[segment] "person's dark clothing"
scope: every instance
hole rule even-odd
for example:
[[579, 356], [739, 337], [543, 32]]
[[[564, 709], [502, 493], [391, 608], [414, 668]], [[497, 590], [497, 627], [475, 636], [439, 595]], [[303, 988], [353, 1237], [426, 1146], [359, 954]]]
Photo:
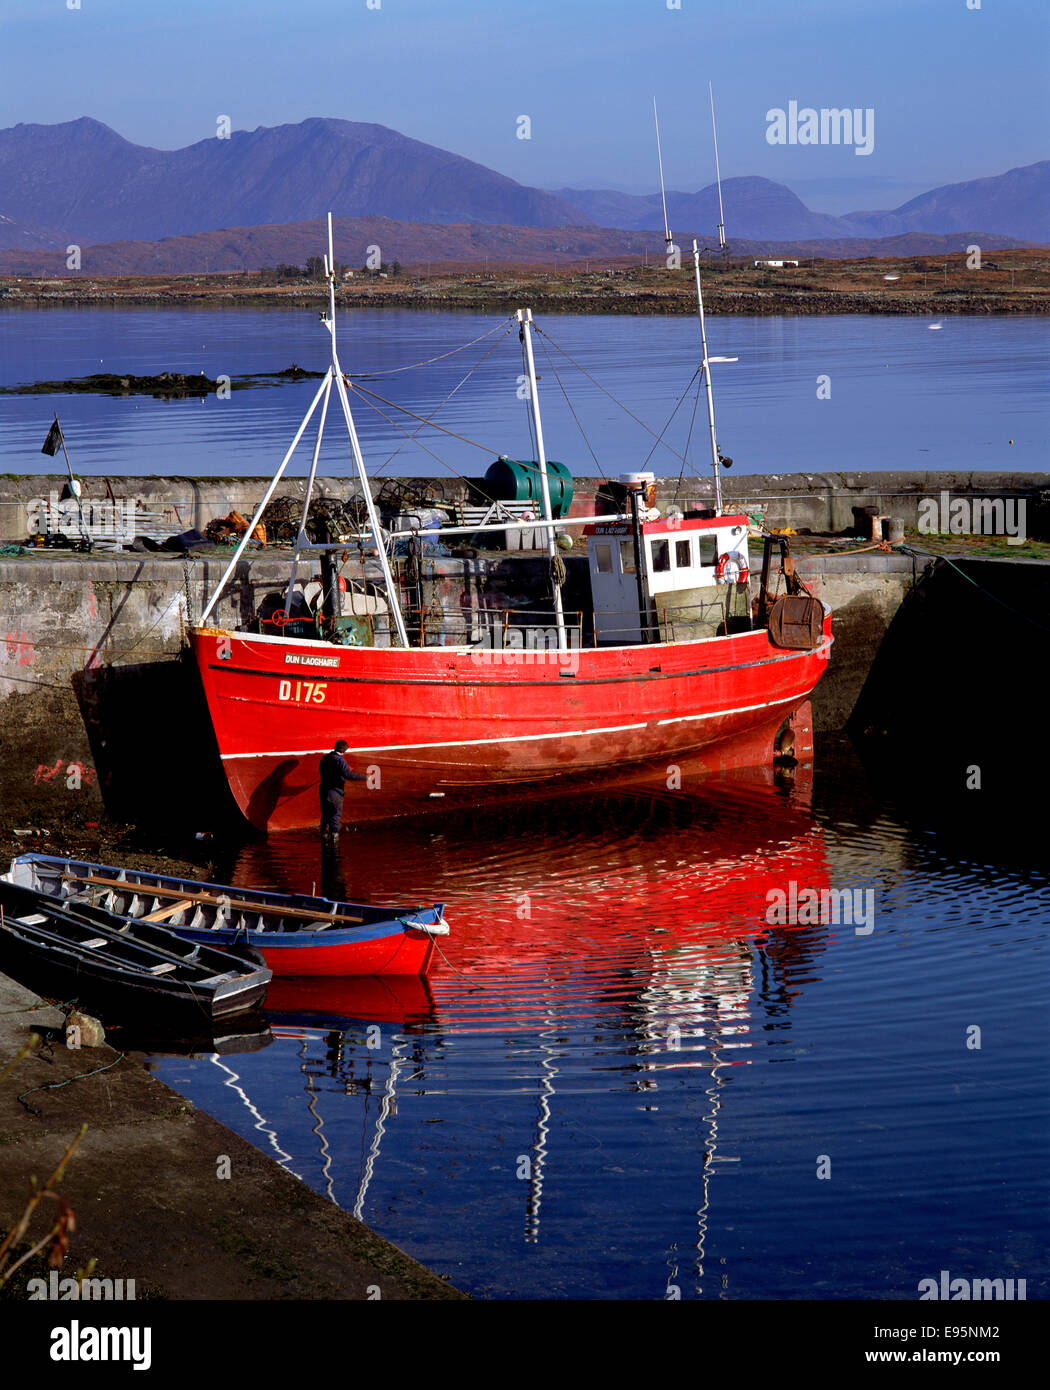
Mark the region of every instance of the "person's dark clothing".
[[334, 834], [339, 834], [346, 780], [364, 780], [363, 775], [353, 771], [341, 754], [331, 750], [320, 759], [320, 806], [322, 831]]
[[323, 797], [329, 790], [335, 789], [342, 793], [347, 780], [354, 780], [356, 776], [342, 755], [334, 751], [330, 751], [321, 758], [319, 766], [321, 793]]

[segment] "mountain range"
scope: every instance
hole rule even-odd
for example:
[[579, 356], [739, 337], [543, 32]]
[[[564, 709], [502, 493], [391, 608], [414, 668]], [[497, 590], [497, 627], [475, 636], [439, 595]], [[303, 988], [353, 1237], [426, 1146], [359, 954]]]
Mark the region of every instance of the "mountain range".
[[[935, 188], [890, 211], [853, 212], [838, 216], [813, 212], [786, 186], [760, 177], [728, 178], [721, 183], [727, 234], [747, 239], [879, 238], [919, 232], [945, 235], [980, 228], [1027, 242], [1044, 242], [1050, 239], [1050, 161], [1042, 161], [1004, 174]], [[599, 225], [635, 230], [662, 228], [663, 216], [660, 194], [641, 196], [601, 190], [560, 189], [555, 193]], [[692, 232], [701, 227], [713, 231], [719, 223], [717, 186], [713, 184], [695, 193], [667, 193], [668, 219], [673, 232]]]
[[[476, 163], [378, 125], [325, 118], [205, 139], [179, 150], [163, 151], [133, 144], [102, 123], [87, 117], [57, 125], [21, 124], [0, 132], [0, 249], [28, 251], [117, 242], [149, 242], [230, 228], [251, 229], [315, 221], [331, 210], [336, 217], [433, 225], [482, 224], [488, 227], [662, 230], [660, 195], [633, 195], [606, 190], [534, 189]], [[811, 211], [787, 186], [759, 177], [728, 178], [722, 185], [727, 233], [732, 243], [742, 240], [765, 243], [860, 240], [913, 234], [979, 233], [1000, 238], [999, 245], [1050, 241], [1050, 160], [995, 176], [934, 189], [893, 210], [830, 215]], [[718, 224], [717, 191], [713, 185], [693, 193], [669, 192], [667, 210], [678, 243], [695, 234], [710, 245]]]

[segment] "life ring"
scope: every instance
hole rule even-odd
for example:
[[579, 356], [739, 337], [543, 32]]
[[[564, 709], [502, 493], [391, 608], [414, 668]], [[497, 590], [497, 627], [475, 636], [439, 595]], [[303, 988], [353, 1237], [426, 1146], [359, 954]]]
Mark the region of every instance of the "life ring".
[[716, 567], [716, 582], [723, 583], [747, 583], [749, 579], [749, 569], [744, 555], [740, 551], [724, 552], [718, 559]]

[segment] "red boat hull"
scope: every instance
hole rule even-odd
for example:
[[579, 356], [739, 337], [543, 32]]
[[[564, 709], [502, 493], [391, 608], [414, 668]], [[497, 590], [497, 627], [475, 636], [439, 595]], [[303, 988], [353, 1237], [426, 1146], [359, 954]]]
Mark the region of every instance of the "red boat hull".
[[247, 819], [263, 832], [303, 828], [319, 823], [318, 760], [340, 737], [348, 742], [347, 761], [367, 779], [347, 785], [344, 822], [355, 823], [476, 803], [555, 778], [696, 754], [712, 772], [770, 762], [775, 732], [813, 690], [825, 668], [831, 644], [830, 614], [826, 614], [823, 643], [814, 651], [791, 651], [773, 646], [765, 629], [692, 642], [555, 652], [479, 652], [455, 648], [360, 648], [201, 629], [192, 630], [193, 647], [230, 790]]
[[251, 938], [251, 944], [259, 949], [275, 978], [424, 976], [429, 972], [434, 954], [434, 940], [424, 932], [406, 932], [351, 944], [316, 945], [298, 951], [262, 942], [256, 933]]

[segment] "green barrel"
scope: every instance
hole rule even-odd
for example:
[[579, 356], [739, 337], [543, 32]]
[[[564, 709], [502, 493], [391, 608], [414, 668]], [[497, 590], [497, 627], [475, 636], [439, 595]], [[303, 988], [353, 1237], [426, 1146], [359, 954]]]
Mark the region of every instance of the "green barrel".
[[[534, 461], [517, 461], [501, 455], [487, 470], [485, 477], [494, 500], [510, 502], [533, 502], [538, 510], [542, 510], [542, 483], [538, 463]], [[557, 460], [547, 460], [548, 485], [553, 517], [559, 518], [568, 515], [574, 493], [573, 478], [568, 468]]]

